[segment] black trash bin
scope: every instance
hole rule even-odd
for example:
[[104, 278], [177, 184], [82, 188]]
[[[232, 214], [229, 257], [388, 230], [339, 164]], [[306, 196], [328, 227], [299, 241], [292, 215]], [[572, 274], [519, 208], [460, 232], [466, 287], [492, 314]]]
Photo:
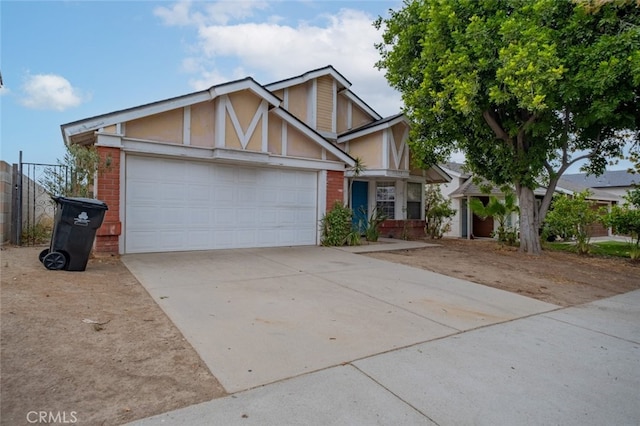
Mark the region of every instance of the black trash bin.
[[46, 268], [52, 270], [85, 271], [97, 230], [102, 224], [107, 207], [106, 203], [99, 200], [84, 198], [56, 197], [56, 211], [50, 247], [41, 252], [39, 258]]

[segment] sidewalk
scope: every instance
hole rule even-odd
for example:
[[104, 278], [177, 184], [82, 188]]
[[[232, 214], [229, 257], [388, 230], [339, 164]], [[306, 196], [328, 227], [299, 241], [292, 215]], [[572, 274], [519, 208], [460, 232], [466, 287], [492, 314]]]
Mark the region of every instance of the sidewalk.
[[369, 357], [241, 392], [222, 398], [138, 421], [131, 425], [373, 425], [427, 425], [504, 424], [623, 425], [640, 424], [640, 407], [638, 396], [640, 385], [640, 290], [580, 306], [543, 313], [484, 327]]

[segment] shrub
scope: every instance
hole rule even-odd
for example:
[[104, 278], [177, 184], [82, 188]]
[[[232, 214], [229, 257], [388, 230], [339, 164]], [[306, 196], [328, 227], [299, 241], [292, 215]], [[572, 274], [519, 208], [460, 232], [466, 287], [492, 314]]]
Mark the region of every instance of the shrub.
[[605, 217], [605, 224], [613, 228], [615, 233], [627, 235], [631, 236], [631, 243], [629, 249], [630, 259], [635, 260], [640, 259], [640, 188], [630, 192], [626, 197], [627, 203], [623, 206], [614, 205], [609, 213]]
[[432, 239], [440, 239], [450, 228], [450, 221], [457, 211], [451, 207], [451, 200], [445, 199], [441, 192], [440, 187], [436, 185], [427, 185], [425, 197], [425, 234]]
[[366, 228], [365, 233], [366, 240], [370, 242], [377, 242], [380, 234], [379, 230], [380, 226], [387, 218], [385, 214], [377, 208], [375, 208], [372, 213], [372, 214], [368, 220]]
[[350, 233], [352, 233], [352, 211], [340, 203], [336, 202], [333, 207], [321, 220], [322, 233], [321, 242], [322, 246], [340, 246], [345, 245], [348, 241]]
[[589, 195], [589, 191], [584, 191], [579, 193], [575, 193], [572, 198], [566, 195], [561, 195], [552, 201], [552, 208], [546, 215], [543, 235], [559, 235], [565, 238], [576, 238], [576, 251], [580, 254], [588, 254], [590, 249], [589, 244], [590, 240], [589, 227], [593, 224], [601, 220], [601, 215], [591, 207], [595, 204], [585, 198]]

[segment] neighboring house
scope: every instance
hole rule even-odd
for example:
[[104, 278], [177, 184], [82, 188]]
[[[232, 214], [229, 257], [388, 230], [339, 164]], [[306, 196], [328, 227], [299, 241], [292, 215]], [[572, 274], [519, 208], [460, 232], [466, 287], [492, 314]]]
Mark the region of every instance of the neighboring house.
[[[472, 175], [465, 170], [463, 164], [457, 163], [448, 163], [440, 166], [451, 178], [450, 182], [439, 184], [443, 195], [452, 200], [452, 207], [457, 211], [451, 222], [451, 229], [444, 235], [449, 237], [468, 238], [481, 238], [490, 237], [497, 226], [492, 217], [483, 220], [473, 213], [469, 205], [470, 198], [478, 198], [486, 205], [491, 195], [499, 199], [504, 199], [504, 195], [498, 187], [488, 185], [491, 189], [489, 194], [483, 191], [478, 184], [474, 183]], [[571, 182], [564, 177], [558, 181], [556, 192], [570, 195], [588, 189], [592, 194], [587, 198], [595, 202], [594, 208], [607, 207], [621, 202], [621, 197], [614, 193], [594, 187], [589, 187], [583, 184]], [[598, 224], [594, 224], [591, 231], [591, 236], [606, 236], [611, 235], [611, 231]], [[545, 188], [539, 188], [534, 191], [536, 198], [540, 201], [545, 193]], [[517, 224], [518, 215], [514, 213], [509, 219], [509, 223]]]
[[[424, 223], [404, 219], [424, 219], [424, 184], [448, 181], [449, 177], [437, 166], [424, 171], [412, 168], [407, 140], [409, 123], [403, 115], [383, 118], [348, 89], [352, 84], [332, 67], [328, 66], [292, 78], [265, 85], [248, 78], [214, 86], [210, 89], [77, 121], [60, 126], [66, 143], [95, 144], [103, 158], [109, 158], [110, 168], [97, 178], [95, 195], [109, 206], [103, 225], [97, 232], [96, 251], [126, 253], [278, 246], [311, 245], [320, 243], [319, 220], [337, 202], [364, 208], [368, 215], [377, 207], [385, 211], [391, 220], [384, 224], [382, 236], [392, 235], [408, 228], [422, 231]], [[355, 164], [355, 157], [363, 158], [366, 171], [355, 178], [350, 170]], [[350, 186], [353, 190], [353, 201], [349, 195]]]
[[600, 176], [587, 175], [586, 173], [566, 174], [562, 176], [562, 180], [577, 185], [594, 190], [601, 190], [610, 194], [614, 194], [620, 198], [624, 197], [628, 191], [634, 188], [634, 186], [640, 186], [640, 175], [630, 173], [625, 170], [619, 170], [615, 171], [606, 171]]

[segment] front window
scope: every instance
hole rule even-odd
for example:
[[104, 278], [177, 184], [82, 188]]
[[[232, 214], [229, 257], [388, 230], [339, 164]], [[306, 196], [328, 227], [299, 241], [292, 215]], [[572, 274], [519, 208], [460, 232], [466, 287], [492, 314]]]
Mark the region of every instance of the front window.
[[407, 219], [421, 219], [422, 197], [423, 185], [420, 183], [415, 183], [409, 182], [407, 185]]
[[383, 213], [389, 219], [395, 219], [394, 211], [395, 213], [395, 183], [391, 182], [378, 182], [376, 186], [376, 206], [380, 213]]

